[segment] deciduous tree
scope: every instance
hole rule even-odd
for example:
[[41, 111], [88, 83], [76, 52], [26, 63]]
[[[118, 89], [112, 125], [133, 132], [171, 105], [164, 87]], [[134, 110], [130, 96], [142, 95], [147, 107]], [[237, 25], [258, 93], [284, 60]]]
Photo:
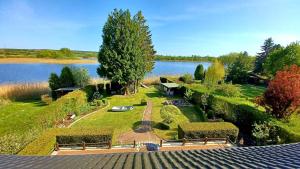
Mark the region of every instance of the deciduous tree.
[[279, 47], [273, 50], [269, 55], [264, 64], [264, 70], [270, 77], [274, 76], [277, 71], [280, 70], [284, 69], [284, 67], [289, 66], [290, 66], [293, 64], [300, 66], [300, 47], [299, 43], [295, 42], [297, 43], [292, 43], [286, 47], [285, 48], [281, 47]]
[[218, 83], [218, 82], [223, 80], [225, 75], [225, 71], [224, 66], [220, 61], [216, 60], [212, 63], [212, 64], [207, 70], [205, 74], [205, 78], [204, 83], [205, 83], [209, 85], [214, 85]]
[[84, 87], [89, 84], [90, 80], [90, 78], [88, 70], [85, 68], [71, 67], [71, 71], [74, 79], [75, 85], [79, 87]]
[[275, 78], [271, 81], [270, 82], [267, 89], [263, 95], [262, 97], [257, 98], [257, 103], [265, 107], [267, 111], [273, 115], [277, 118], [283, 118], [287, 117], [292, 113], [294, 112], [296, 108], [300, 106], [300, 67], [296, 65], [293, 65], [289, 68], [284, 69], [286, 70], [278, 71], [276, 74]]
[[250, 71], [253, 69], [253, 59], [244, 53], [240, 53], [239, 56], [233, 64], [229, 65], [227, 72], [227, 75], [226, 79], [227, 81], [231, 81], [233, 83], [247, 83], [248, 73]]

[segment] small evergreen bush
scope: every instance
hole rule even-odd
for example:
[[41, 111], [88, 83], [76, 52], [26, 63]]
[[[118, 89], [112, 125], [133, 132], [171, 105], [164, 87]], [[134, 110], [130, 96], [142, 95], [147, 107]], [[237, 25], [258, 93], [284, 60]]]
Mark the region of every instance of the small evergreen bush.
[[144, 97], [142, 100], [141, 98], [141, 105], [147, 105], [147, 101]]

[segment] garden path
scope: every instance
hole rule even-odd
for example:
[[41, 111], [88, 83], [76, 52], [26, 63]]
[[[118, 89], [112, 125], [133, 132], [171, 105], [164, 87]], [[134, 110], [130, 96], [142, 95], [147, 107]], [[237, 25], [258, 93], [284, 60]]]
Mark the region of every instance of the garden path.
[[160, 138], [158, 136], [151, 132], [152, 129], [151, 124], [151, 119], [153, 103], [150, 101], [148, 101], [147, 104], [145, 111], [144, 109], [143, 117], [141, 121], [141, 124], [135, 130], [121, 134], [118, 139], [118, 142], [122, 144], [127, 144], [125, 143], [132, 144], [134, 140], [135, 141], [138, 143], [142, 143], [149, 142], [158, 143], [160, 142]]

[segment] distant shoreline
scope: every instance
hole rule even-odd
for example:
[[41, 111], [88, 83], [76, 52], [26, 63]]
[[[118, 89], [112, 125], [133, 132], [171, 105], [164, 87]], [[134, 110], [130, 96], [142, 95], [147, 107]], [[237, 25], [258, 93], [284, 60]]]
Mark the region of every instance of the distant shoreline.
[[41, 63], [52, 64], [92, 64], [97, 63], [99, 62], [95, 59], [60, 59], [42, 58], [0, 58], [0, 64], [12, 64], [16, 63], [27, 64]]
[[[45, 58], [0, 58], [0, 64], [18, 64], [16, 63], [27, 64], [43, 63], [50, 64], [91, 64], [98, 63], [97, 59], [96, 58], [94, 59], [63, 59]], [[154, 61], [167, 62], [205, 62], [209, 63], [209, 61], [199, 61], [193, 60], [195, 61], [189, 60], [156, 60]]]

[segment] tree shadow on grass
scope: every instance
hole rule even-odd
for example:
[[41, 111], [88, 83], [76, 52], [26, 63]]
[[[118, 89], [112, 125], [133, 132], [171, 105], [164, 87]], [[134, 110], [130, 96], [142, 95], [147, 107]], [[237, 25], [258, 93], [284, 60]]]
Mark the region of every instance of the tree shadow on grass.
[[250, 98], [252, 99], [263, 94], [263, 93], [266, 89], [263, 87], [258, 86], [246, 85], [241, 85], [241, 92], [245, 99], [246, 98]]
[[36, 107], [41, 107], [49, 105], [48, 104], [44, 102], [39, 99], [33, 99], [35, 100], [30, 99], [32, 100], [29, 99], [25, 100], [19, 100], [15, 102], [26, 103], [30, 103], [34, 105]]
[[155, 122], [153, 121], [139, 121], [135, 122], [132, 126], [132, 129], [137, 133], [143, 133], [151, 131], [151, 128]]

